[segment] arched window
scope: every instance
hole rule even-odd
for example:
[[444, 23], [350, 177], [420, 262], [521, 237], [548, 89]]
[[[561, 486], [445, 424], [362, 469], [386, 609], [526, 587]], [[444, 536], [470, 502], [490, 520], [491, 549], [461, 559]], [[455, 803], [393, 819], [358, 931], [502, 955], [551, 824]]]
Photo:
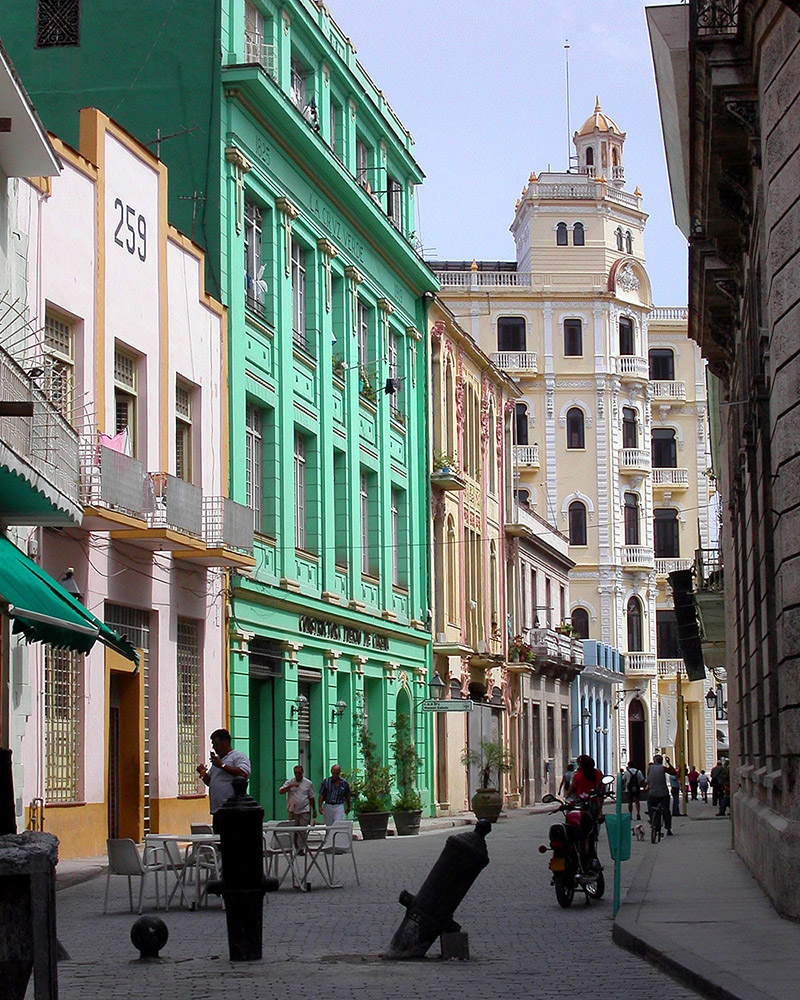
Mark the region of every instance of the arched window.
[[634, 329], [632, 320], [626, 316], [619, 319], [619, 352], [621, 356], [630, 356], [635, 355]]
[[582, 356], [582, 320], [573, 318], [564, 320], [564, 355], [578, 357]]
[[627, 254], [632, 254], [633, 250], [633, 243], [631, 231], [627, 230], [625, 234], [625, 246]]
[[583, 449], [585, 446], [584, 415], [582, 410], [577, 407], [573, 407], [567, 413], [566, 419], [567, 441], [567, 449]]
[[672, 349], [668, 348], [654, 348], [649, 351], [649, 378], [653, 381], [673, 381], [675, 376], [674, 353]]
[[631, 597], [628, 602], [626, 611], [627, 625], [627, 645], [628, 651], [643, 651], [642, 607], [639, 599], [635, 597]]
[[622, 441], [623, 449], [638, 449], [638, 432], [637, 411], [631, 407], [623, 407], [622, 436]]
[[593, 167], [594, 163], [594, 151], [592, 147], [587, 147], [586, 152], [586, 163], [587, 167]]
[[561, 222], [557, 224], [556, 231], [556, 242], [558, 246], [566, 246], [568, 243], [567, 223]]
[[493, 539], [490, 546], [490, 618], [492, 630], [494, 633], [499, 626], [498, 615], [499, 617], [498, 602], [498, 566], [496, 544]]
[[586, 609], [578, 607], [573, 610], [571, 616], [571, 624], [579, 639], [589, 639], [589, 615]]
[[585, 504], [578, 500], [571, 502], [568, 509], [569, 523], [569, 541], [571, 545], [576, 545], [585, 546], [587, 543], [587, 513]]
[[670, 508], [654, 509], [654, 553], [656, 558], [673, 559], [679, 557], [679, 527], [677, 510]]
[[488, 484], [489, 492], [492, 496], [496, 494], [497, 474], [497, 462], [496, 435], [497, 427], [495, 410], [493, 404], [490, 409], [489, 430], [489, 434], [487, 446], [488, 476]]
[[583, 224], [579, 222], [576, 222], [573, 227], [573, 246], [585, 246], [585, 232]]
[[651, 433], [651, 452], [652, 464], [654, 468], [677, 468], [677, 448], [674, 429], [666, 428], [654, 428]]
[[616, 243], [616, 247], [618, 251], [623, 251], [623, 233], [619, 226], [615, 232]]
[[452, 514], [447, 521], [445, 560], [447, 569], [446, 578], [446, 613], [448, 621], [454, 623], [458, 621], [457, 604], [456, 600], [457, 594], [456, 572], [457, 558], [455, 524]]
[[528, 510], [532, 510], [530, 499], [530, 490], [525, 488], [517, 488], [514, 492], [515, 499], [518, 504]]
[[639, 499], [637, 494], [633, 493], [625, 493], [624, 498], [624, 536], [626, 545], [640, 545], [640, 532]]
[[444, 389], [445, 401], [445, 434], [444, 449], [445, 453], [454, 455], [456, 451], [456, 444], [454, 428], [454, 410], [455, 402], [454, 391], [453, 368], [452, 364], [447, 362], [445, 366], [445, 385]]
[[528, 445], [528, 430], [529, 426], [528, 419], [528, 409], [526, 403], [516, 403], [515, 408], [514, 435], [514, 443], [518, 445]]

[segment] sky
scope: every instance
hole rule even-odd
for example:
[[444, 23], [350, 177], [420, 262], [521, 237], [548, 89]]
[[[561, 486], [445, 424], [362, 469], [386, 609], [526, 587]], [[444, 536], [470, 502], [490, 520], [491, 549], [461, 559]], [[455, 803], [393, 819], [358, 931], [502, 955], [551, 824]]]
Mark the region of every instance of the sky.
[[[514, 260], [514, 244], [509, 230], [516, 202], [532, 171], [565, 170], [567, 165], [568, 139], [593, 112], [597, 94], [603, 109], [627, 135], [624, 151], [627, 190], [642, 189], [644, 209], [649, 215], [645, 233], [647, 264], [656, 306], [681, 306], [687, 303], [687, 252], [685, 239], [674, 224], [649, 40], [642, 0], [363, 0], [325, 0], [331, 14], [356, 47], [359, 60], [414, 137], [416, 159], [427, 176], [417, 196], [417, 231], [428, 258]], [[569, 41], [570, 128], [567, 132], [565, 48]]]

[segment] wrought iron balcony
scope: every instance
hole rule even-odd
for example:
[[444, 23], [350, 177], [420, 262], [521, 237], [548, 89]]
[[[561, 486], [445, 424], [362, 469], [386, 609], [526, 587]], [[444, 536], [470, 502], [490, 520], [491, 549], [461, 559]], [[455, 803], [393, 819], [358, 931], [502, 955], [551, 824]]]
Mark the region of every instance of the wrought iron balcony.
[[0, 469], [7, 470], [16, 479], [30, 483], [30, 496], [19, 490], [4, 491], [0, 501], [3, 521], [8, 524], [74, 524], [80, 520], [79, 493], [79, 445], [77, 432], [64, 417], [59, 409], [33, 381], [35, 376], [25, 371], [10, 354], [0, 347], [0, 395], [1, 401], [32, 404], [33, 413], [29, 416], [0, 416]]
[[274, 45], [266, 42], [258, 36], [245, 36], [244, 62], [248, 64], [258, 64], [277, 82], [278, 78], [276, 52]]
[[119, 529], [124, 526], [143, 528], [146, 524], [144, 513], [145, 505], [146, 479], [142, 463], [125, 454], [102, 445], [97, 435], [90, 435], [80, 441], [80, 493], [84, 511], [82, 526], [87, 530], [96, 531]]
[[702, 39], [729, 38], [738, 34], [740, 0], [690, 0], [690, 17], [691, 35], [693, 39]]
[[721, 548], [702, 548], [697, 550], [695, 555], [696, 577], [696, 585], [698, 590], [709, 591], [724, 591], [724, 568]]

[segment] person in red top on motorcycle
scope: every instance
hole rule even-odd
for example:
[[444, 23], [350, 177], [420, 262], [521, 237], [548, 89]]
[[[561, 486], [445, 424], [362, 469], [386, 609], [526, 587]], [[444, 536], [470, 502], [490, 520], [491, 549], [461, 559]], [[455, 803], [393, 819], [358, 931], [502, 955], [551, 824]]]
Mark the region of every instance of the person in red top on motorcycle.
[[[585, 796], [590, 798], [590, 814], [596, 823], [601, 821], [604, 794], [603, 783], [603, 772], [595, 766], [594, 760], [589, 755], [582, 755], [577, 758], [578, 768], [573, 779], [568, 792], [568, 798], [580, 799]], [[585, 857], [590, 857], [593, 851], [590, 835], [583, 838], [583, 851]]]

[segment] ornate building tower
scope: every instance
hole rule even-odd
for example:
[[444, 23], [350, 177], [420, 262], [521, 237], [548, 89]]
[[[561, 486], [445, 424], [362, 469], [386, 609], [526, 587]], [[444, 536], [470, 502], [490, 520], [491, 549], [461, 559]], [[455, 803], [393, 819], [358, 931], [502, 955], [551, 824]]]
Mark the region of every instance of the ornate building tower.
[[[672, 746], [672, 733], [661, 725], [659, 707], [659, 643], [669, 652], [668, 633], [675, 625], [657, 614], [670, 605], [665, 575], [677, 560], [689, 566], [698, 544], [698, 518], [688, 510], [700, 506], [696, 500], [699, 460], [687, 457], [685, 475], [674, 468], [685, 437], [675, 418], [662, 436], [659, 424], [687, 406], [695, 422], [695, 400], [704, 394], [702, 372], [696, 377], [695, 348], [686, 338], [685, 310], [654, 310], [644, 251], [645, 214], [640, 190], [625, 189], [624, 144], [626, 136], [597, 103], [593, 113], [573, 136], [579, 171], [531, 174], [517, 202], [511, 229], [516, 245], [516, 261], [504, 263], [435, 263], [443, 295], [455, 314], [468, 316], [472, 335], [500, 367], [518, 379], [524, 395], [516, 404], [514, 427], [514, 494], [516, 502], [535, 511], [570, 537], [569, 556], [577, 565], [570, 575], [570, 623], [580, 636], [598, 640], [625, 653], [625, 684], [610, 720], [620, 761], [630, 757], [643, 767], [655, 747]], [[653, 317], [674, 319], [663, 328], [656, 351], [650, 352], [649, 325]], [[671, 468], [654, 493], [653, 461]], [[666, 485], [671, 496], [681, 496], [680, 510], [661, 508]], [[674, 369], [678, 355], [691, 373], [682, 382]], [[705, 721], [700, 714], [697, 753], [705, 746]], [[672, 336], [680, 344], [677, 355], [665, 341]], [[540, 615], [554, 613], [546, 597]]]

